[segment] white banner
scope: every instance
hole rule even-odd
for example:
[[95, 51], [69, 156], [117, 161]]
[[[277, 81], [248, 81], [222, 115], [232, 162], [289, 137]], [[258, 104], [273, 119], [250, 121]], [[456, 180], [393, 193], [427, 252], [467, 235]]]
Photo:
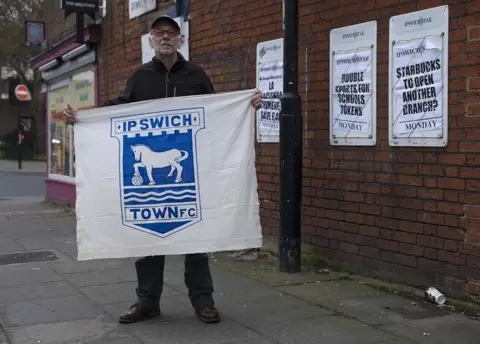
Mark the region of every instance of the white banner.
[[395, 100], [393, 128], [393, 134], [399, 137], [405, 136], [410, 137], [436, 137], [443, 132], [443, 97], [442, 93], [443, 85], [443, 61], [442, 36], [429, 36], [396, 43], [393, 47], [394, 96]]
[[78, 253], [78, 260], [197, 253], [254, 248], [262, 246], [255, 164], [254, 137], [254, 111], [251, 105], [252, 90], [219, 94], [163, 99], [81, 111], [75, 129], [77, 201], [76, 205]]
[[372, 67], [372, 49], [360, 51], [338, 52], [333, 56], [333, 106], [332, 131], [336, 137], [352, 136], [355, 137], [369, 135], [372, 130], [372, 96], [373, 92], [372, 79], [373, 72]]
[[280, 118], [281, 104], [280, 99], [283, 93], [283, 38], [270, 41], [262, 42], [257, 45], [257, 78], [256, 85], [261, 91], [262, 106], [257, 112], [257, 142], [279, 142], [280, 124]]

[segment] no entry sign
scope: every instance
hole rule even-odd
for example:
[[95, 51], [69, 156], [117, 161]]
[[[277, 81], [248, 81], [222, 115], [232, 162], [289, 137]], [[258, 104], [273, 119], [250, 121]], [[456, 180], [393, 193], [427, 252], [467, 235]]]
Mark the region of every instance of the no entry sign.
[[31, 95], [29, 90], [25, 85], [21, 84], [19, 85], [17, 85], [15, 89], [15, 94], [16, 98], [20, 101], [27, 101], [31, 100]]

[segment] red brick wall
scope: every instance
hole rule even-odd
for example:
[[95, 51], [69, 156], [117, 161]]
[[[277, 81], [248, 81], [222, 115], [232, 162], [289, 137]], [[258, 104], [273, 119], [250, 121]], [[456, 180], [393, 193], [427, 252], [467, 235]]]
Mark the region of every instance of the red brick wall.
[[[340, 0], [336, 2], [300, 0], [300, 30], [299, 65], [305, 122], [302, 237], [303, 241], [317, 246], [320, 253], [347, 267], [421, 285], [435, 284], [444, 288], [474, 292], [480, 277], [480, 232], [480, 135], [477, 130], [480, 123], [480, 3], [475, 1]], [[432, 7], [447, 4], [450, 8], [449, 145], [445, 148], [393, 148], [388, 146], [388, 24], [391, 16]], [[282, 1], [264, 0], [226, 0], [221, 2], [192, 0], [191, 5], [191, 54], [193, 59], [203, 64], [217, 89], [226, 91], [255, 86], [255, 51], [257, 42], [281, 37]], [[350, 25], [371, 20], [378, 20], [378, 142], [376, 147], [330, 147], [328, 134], [329, 126], [329, 31], [336, 27]], [[257, 144], [259, 193], [261, 197], [262, 222], [265, 234], [276, 234], [279, 225], [278, 144]], [[304, 83], [308, 72], [309, 84]]]
[[108, 1], [107, 10], [107, 16], [103, 22], [102, 35], [102, 41], [99, 50], [99, 67], [100, 102], [117, 97], [124, 89], [127, 80], [134, 70], [140, 66], [142, 61], [141, 50], [141, 35], [148, 33], [149, 25], [153, 19], [160, 14], [168, 14], [168, 7], [172, 4], [172, 0], [157, 0], [157, 10], [148, 13], [131, 20], [129, 18], [128, 0], [122, 0], [118, 1]]
[[[424, 286], [432, 284], [441, 288], [476, 293], [480, 291], [480, 138], [478, 127], [480, 123], [480, 8], [478, 0], [414, 0], [348, 0], [328, 1], [299, 0], [300, 8], [299, 69], [304, 122], [303, 241], [317, 247], [319, 253], [337, 263], [354, 270]], [[391, 16], [432, 7], [445, 4], [450, 5], [449, 145], [445, 148], [393, 148], [388, 145], [388, 23]], [[219, 92], [255, 87], [255, 50], [258, 42], [281, 37], [282, 4], [281, 0], [190, 0], [190, 58], [204, 67]], [[374, 147], [330, 147], [329, 142], [329, 31], [336, 27], [350, 25], [372, 20], [378, 20], [378, 144]], [[147, 32], [149, 22], [172, 2], [158, 1], [160, 10], [129, 21], [127, 1], [109, 1], [100, 50], [100, 101], [117, 96], [122, 90], [130, 73], [141, 64], [140, 35]], [[276, 234], [279, 226], [278, 144], [257, 144], [258, 164], [257, 168], [262, 221], [265, 234]]]

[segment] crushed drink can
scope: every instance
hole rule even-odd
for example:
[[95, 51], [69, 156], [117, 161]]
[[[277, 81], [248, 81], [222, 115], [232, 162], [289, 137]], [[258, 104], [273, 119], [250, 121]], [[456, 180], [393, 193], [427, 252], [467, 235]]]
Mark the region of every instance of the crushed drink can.
[[439, 291], [435, 288], [434, 287], [430, 287], [425, 290], [425, 297], [428, 301], [433, 302], [439, 305], [443, 305], [445, 303], [446, 299], [446, 297]]

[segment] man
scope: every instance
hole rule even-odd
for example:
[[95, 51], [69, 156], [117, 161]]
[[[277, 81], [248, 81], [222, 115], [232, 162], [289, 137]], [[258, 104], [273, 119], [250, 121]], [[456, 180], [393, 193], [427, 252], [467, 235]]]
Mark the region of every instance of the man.
[[[152, 23], [149, 40], [151, 46], [155, 51], [155, 57], [149, 62], [137, 69], [129, 79], [125, 90], [115, 101], [107, 101], [105, 105], [113, 105], [162, 98], [214, 93], [214, 89], [207, 75], [201, 67], [185, 60], [178, 50], [181, 44], [180, 26], [170, 17], [166, 16], [161, 16]], [[121, 314], [118, 320], [122, 323], [132, 323], [160, 315], [159, 302], [163, 287], [163, 279], [165, 256], [148, 256], [135, 261], [138, 283], [136, 291], [138, 301], [131, 306], [129, 310]], [[214, 304], [212, 296], [214, 290], [209, 265], [208, 256], [204, 254], [190, 254], [185, 256], [185, 283], [188, 288], [190, 301], [198, 318], [205, 323], [216, 323], [220, 321], [220, 315]], [[65, 108], [64, 115], [67, 123], [74, 124], [76, 120], [76, 110], [69, 105]], [[252, 106], [256, 109], [261, 107], [260, 93], [257, 89], [252, 99]]]

